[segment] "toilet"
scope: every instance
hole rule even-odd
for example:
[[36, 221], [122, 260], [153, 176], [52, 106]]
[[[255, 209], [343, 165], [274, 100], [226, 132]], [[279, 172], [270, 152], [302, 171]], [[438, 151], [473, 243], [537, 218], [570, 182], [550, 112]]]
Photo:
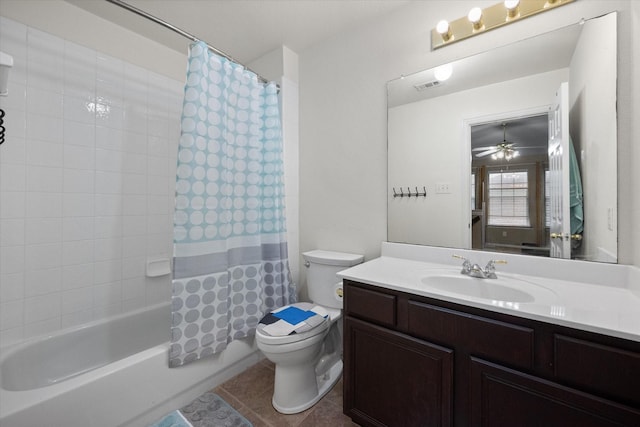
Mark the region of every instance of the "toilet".
[[333, 386], [340, 378], [342, 371], [342, 283], [335, 273], [364, 261], [362, 255], [320, 250], [313, 250], [302, 254], [307, 268], [307, 286], [310, 302], [295, 303], [272, 311], [264, 316], [256, 329], [256, 344], [266, 358], [275, 364], [275, 379], [272, 405], [279, 413], [290, 414], [302, 412], [317, 403]]

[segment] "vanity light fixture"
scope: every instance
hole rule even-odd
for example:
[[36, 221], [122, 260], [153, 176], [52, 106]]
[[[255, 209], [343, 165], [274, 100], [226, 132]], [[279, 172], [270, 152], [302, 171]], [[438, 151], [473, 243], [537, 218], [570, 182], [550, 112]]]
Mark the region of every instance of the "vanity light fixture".
[[576, 0], [505, 0], [505, 1], [483, 9], [476, 7], [470, 10], [467, 16], [450, 22], [443, 20], [439, 21], [436, 27], [431, 32], [431, 46], [433, 50], [467, 38], [525, 18], [530, 16], [562, 6], [575, 1]]

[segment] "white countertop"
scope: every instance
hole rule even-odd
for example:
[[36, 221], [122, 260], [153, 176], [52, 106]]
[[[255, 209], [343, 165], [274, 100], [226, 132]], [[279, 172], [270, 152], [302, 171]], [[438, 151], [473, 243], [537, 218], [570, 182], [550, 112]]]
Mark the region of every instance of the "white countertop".
[[[498, 283], [511, 283], [514, 289], [524, 289], [536, 298], [530, 302], [512, 302], [473, 297], [431, 287], [422, 282], [423, 277], [434, 275], [439, 277], [460, 275], [460, 261], [448, 259], [452, 256], [440, 247], [433, 250], [418, 249], [423, 252], [404, 257], [407, 245], [385, 243], [380, 257], [340, 272], [340, 277], [384, 288], [541, 321], [622, 338], [640, 342], [640, 269], [630, 266], [590, 263], [508, 255], [490, 254], [489, 257], [508, 258], [510, 269], [497, 265]], [[456, 250], [455, 254], [482, 259], [483, 253]], [[528, 272], [528, 274], [517, 274], [518, 268]], [[577, 276], [580, 280], [567, 280], [567, 276], [572, 277]], [[530, 274], [537, 270], [545, 275]], [[490, 281], [494, 279], [471, 279], [481, 281]], [[407, 259], [419, 257], [426, 260]], [[575, 274], [571, 276], [571, 270], [575, 270]]]

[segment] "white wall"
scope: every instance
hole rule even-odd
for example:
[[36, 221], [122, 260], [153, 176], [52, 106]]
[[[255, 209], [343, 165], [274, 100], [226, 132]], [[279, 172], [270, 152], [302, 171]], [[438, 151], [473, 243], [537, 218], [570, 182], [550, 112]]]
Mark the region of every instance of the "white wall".
[[570, 120], [571, 134], [580, 166], [584, 193], [584, 236], [579, 253], [582, 258], [606, 262], [617, 262], [617, 176], [613, 173], [617, 168], [616, 141], [617, 137], [616, 116], [616, 80], [606, 76], [615, 76], [617, 71], [616, 50], [610, 47], [616, 45], [615, 33], [609, 30], [616, 27], [616, 15], [608, 15], [601, 18], [587, 21], [584, 25], [570, 64], [569, 92], [570, 96]]
[[636, 222], [638, 209], [636, 200], [640, 197], [634, 165], [640, 163], [640, 152], [632, 153], [632, 141], [639, 139], [631, 110], [638, 105], [638, 96], [631, 94], [633, 75], [632, 65], [638, 63], [638, 53], [631, 55], [631, 8], [637, 21], [637, 1], [579, 1], [459, 43], [431, 52], [429, 32], [441, 18], [452, 19], [464, 16], [471, 7], [492, 5], [495, 1], [415, 1], [378, 21], [318, 44], [300, 53], [300, 198], [301, 250], [320, 248], [364, 253], [368, 259], [379, 255], [380, 241], [386, 240], [387, 163], [386, 130], [386, 81], [531, 36], [575, 23], [581, 18], [590, 18], [615, 10], [619, 10], [619, 78], [618, 82], [619, 164], [619, 208], [619, 262], [640, 264], [640, 258], [634, 254], [638, 235]]
[[[564, 69], [472, 89], [395, 107], [389, 110], [388, 131], [390, 145], [388, 151], [389, 198], [388, 223], [388, 236], [390, 241], [443, 246], [468, 247], [470, 243], [468, 224], [470, 208], [465, 209], [469, 192], [470, 160], [462, 154], [470, 149], [462, 144], [464, 128], [461, 124], [470, 120], [509, 113], [521, 113], [534, 107], [543, 108], [551, 104], [560, 83], [568, 80], [568, 70]], [[393, 198], [391, 188], [409, 186], [427, 187], [427, 198]], [[450, 182], [450, 194], [436, 194], [435, 187], [438, 182]], [[512, 93], [519, 93], [519, 97], [513, 97]]]

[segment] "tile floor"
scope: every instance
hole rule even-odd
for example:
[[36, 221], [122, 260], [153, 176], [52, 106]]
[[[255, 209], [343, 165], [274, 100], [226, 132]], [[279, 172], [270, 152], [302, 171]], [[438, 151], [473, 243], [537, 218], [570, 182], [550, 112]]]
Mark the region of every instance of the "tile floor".
[[267, 360], [263, 360], [239, 375], [231, 379], [212, 390], [224, 399], [256, 427], [358, 427], [350, 418], [342, 413], [342, 380], [340, 380], [326, 396], [311, 408], [299, 414], [285, 415], [279, 413], [273, 408], [271, 401], [273, 393], [274, 373], [274, 365]]

